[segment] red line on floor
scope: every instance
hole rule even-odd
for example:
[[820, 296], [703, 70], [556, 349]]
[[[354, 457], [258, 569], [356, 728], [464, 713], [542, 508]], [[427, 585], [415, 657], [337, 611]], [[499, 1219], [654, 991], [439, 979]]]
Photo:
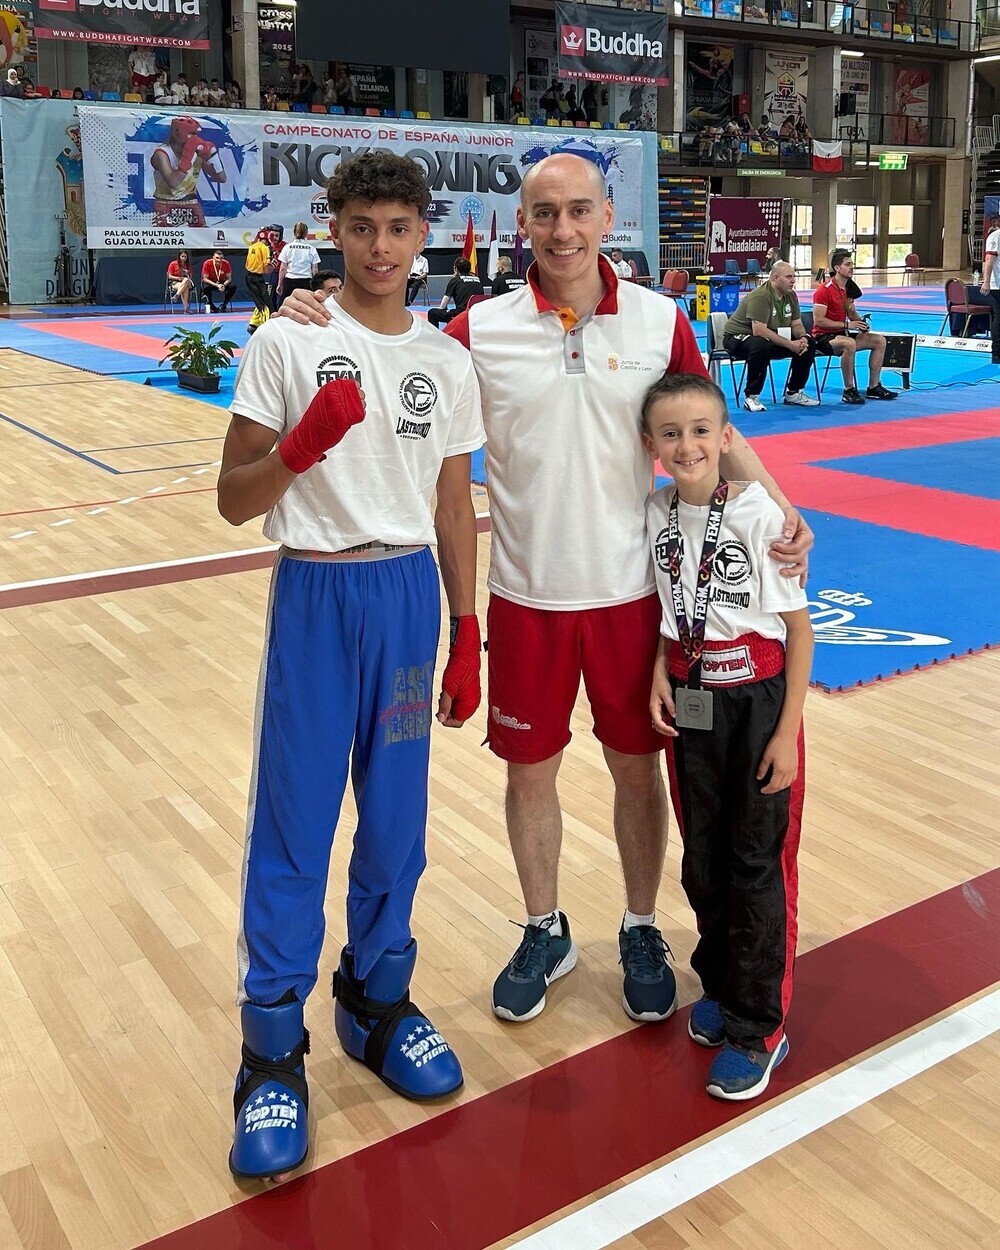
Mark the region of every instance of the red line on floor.
[[[67, 511], [84, 508], [90, 508], [115, 505], [119, 503], [118, 499], [70, 504], [56, 505], [40, 508], [0, 513], [0, 518], [7, 517], [24, 516], [57, 511]], [[142, 502], [175, 497], [199, 493], [215, 492], [215, 486], [175, 492], [165, 492], [154, 495], [142, 495], [134, 502]]]
[[986, 550], [1000, 551], [1000, 501], [808, 465], [784, 466], [776, 475], [787, 495], [796, 505], [913, 534], [936, 538]]
[[[687, 1039], [687, 1008], [666, 1024], [641, 1027], [328, 1165], [303, 1178], [147, 1244], [146, 1250], [266, 1250], [276, 1246], [313, 1246], [330, 1237], [340, 1246], [368, 1250], [480, 1250], [590, 1195], [740, 1116], [745, 1107], [708, 1098], [703, 1087], [710, 1056]], [[790, 1057], [775, 1073], [764, 1103], [919, 1024], [1000, 980], [1000, 868], [802, 955], [796, 966], [797, 985], [789, 1019]], [[560, 1011], [560, 999], [573, 992], [571, 979], [554, 991], [547, 1012]], [[544, 1015], [536, 1024], [517, 1027], [545, 1031]], [[320, 994], [312, 1010], [330, 1010]], [[385, 1096], [372, 1081], [374, 1097]]]
[[788, 463], [796, 464], [850, 456], [863, 456], [879, 452], [904, 450], [983, 439], [992, 435], [994, 426], [1000, 419], [1000, 409], [986, 409], [899, 420], [888, 420], [857, 425], [829, 427], [810, 431], [767, 435], [752, 438], [754, 448], [770, 469]]
[[[16, 586], [0, 593], [0, 610], [60, 601], [76, 598], [194, 580], [269, 567], [273, 563], [276, 549], [239, 556], [221, 556], [199, 562], [184, 561], [143, 569], [130, 569], [99, 574], [82, 574], [68, 581], [37, 585]], [[479, 534], [490, 530], [489, 517], [479, 517], [476, 523]]]

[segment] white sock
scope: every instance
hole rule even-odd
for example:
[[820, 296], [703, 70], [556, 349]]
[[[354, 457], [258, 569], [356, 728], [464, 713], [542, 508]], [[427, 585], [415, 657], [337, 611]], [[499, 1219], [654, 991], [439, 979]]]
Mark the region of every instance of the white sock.
[[655, 912], [648, 915], [638, 915], [628, 910], [626, 910], [622, 926], [623, 930], [627, 931], [634, 927], [641, 926], [648, 926], [655, 924]]
[[528, 924], [547, 930], [552, 937], [558, 937], [563, 935], [560, 914], [557, 908], [552, 911], [541, 915], [531, 915], [527, 917]]

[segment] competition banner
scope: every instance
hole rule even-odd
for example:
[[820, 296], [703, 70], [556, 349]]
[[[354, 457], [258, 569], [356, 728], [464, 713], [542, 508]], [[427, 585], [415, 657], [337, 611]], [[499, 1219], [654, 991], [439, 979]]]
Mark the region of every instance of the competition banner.
[[87, 297], [90, 278], [85, 236], [83, 173], [79, 127], [73, 101], [53, 100], [42, 102], [5, 98], [0, 99], [0, 138], [2, 142], [10, 295], [14, 304], [41, 302], [56, 296], [55, 262], [60, 246], [60, 221], [70, 253], [70, 289], [72, 296]]
[[126, 46], [141, 45], [196, 49], [209, 49], [208, 0], [36, 0], [36, 36], [40, 38], [67, 39]]
[[257, 10], [259, 68], [261, 89], [281, 88], [286, 96], [291, 79], [291, 66], [294, 54], [295, 36], [295, 7], [287, 5], [260, 5]]
[[779, 126], [790, 115], [793, 119], [806, 113], [808, 90], [808, 54], [786, 54], [767, 50], [765, 54], [765, 82], [764, 111], [775, 126]]
[[555, 8], [560, 78], [661, 86], [670, 86], [666, 63], [667, 21], [665, 13], [648, 13], [619, 8], [602, 8], [557, 0]]
[[732, 114], [734, 47], [685, 41], [686, 70], [685, 93], [685, 128], [695, 130], [704, 125], [722, 125]]
[[529, 167], [555, 151], [575, 153], [598, 165], [615, 208], [616, 225], [606, 242], [646, 250], [654, 273], [658, 242], [655, 135], [632, 131], [574, 135], [526, 127], [503, 131], [485, 127], [299, 114], [194, 111], [186, 116], [143, 108], [80, 106], [87, 193], [88, 244], [94, 248], [184, 247], [193, 248], [245, 248], [262, 225], [309, 221], [313, 240], [329, 238], [326, 182], [342, 161], [378, 148], [411, 157], [424, 169], [432, 200], [427, 216], [432, 228], [427, 247], [460, 251], [470, 215], [478, 244], [486, 245], [492, 214], [496, 211], [500, 246], [512, 245], [522, 177]]
[[929, 141], [929, 112], [930, 70], [923, 67], [896, 66], [893, 75], [893, 142], [902, 145], [926, 145]]

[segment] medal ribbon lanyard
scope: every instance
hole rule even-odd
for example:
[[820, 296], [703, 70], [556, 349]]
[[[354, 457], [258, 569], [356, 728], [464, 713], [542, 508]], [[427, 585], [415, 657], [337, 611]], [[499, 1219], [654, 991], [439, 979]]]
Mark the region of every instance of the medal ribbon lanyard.
[[682, 562], [677, 494], [675, 489], [668, 513], [668, 545], [667, 558], [673, 609], [677, 625], [679, 638], [688, 666], [687, 686], [691, 689], [700, 689], [702, 663], [713, 566], [728, 492], [728, 482], [721, 478], [711, 499], [702, 552], [699, 564], [693, 609], [690, 622], [687, 615], [681, 578], [681, 566]]

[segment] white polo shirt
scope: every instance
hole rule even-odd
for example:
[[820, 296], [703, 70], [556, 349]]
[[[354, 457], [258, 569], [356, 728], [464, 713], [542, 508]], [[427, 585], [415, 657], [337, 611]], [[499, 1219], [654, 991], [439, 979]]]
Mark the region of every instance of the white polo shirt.
[[[751, 632], [766, 638], [784, 640], [787, 632], [780, 614], [807, 607], [807, 597], [796, 578], [781, 577], [780, 564], [769, 557], [770, 540], [782, 533], [784, 514], [759, 482], [741, 483], [740, 493], [733, 497], [732, 488], [725, 506], [713, 568], [705, 636], [708, 641], [727, 641]], [[666, 554], [669, 507], [675, 488], [666, 485], [652, 494], [646, 502], [646, 523], [662, 610], [661, 635], [674, 641], [678, 640]], [[681, 582], [689, 621], [693, 610], [695, 591], [709, 508], [678, 502], [678, 520], [682, 544]]]
[[994, 257], [994, 262], [990, 272], [989, 291], [995, 291], [1000, 290], [1000, 260], [998, 256], [1000, 252], [1000, 228], [992, 230], [985, 241], [984, 250], [984, 255]]
[[325, 305], [333, 320], [326, 326], [299, 326], [284, 317], [263, 324], [244, 348], [229, 412], [250, 418], [283, 436], [293, 429], [322, 384], [335, 377], [354, 377], [366, 394], [366, 415], [322, 461], [300, 474], [265, 518], [264, 536], [295, 548], [333, 552], [374, 540], [393, 545], [435, 544], [431, 500], [444, 458], [480, 449], [484, 436], [477, 380], [468, 352], [417, 317], [405, 335], [376, 334], [348, 316], [332, 298]]
[[528, 285], [501, 298], [480, 303], [450, 322], [447, 333], [469, 346], [480, 382], [487, 435], [486, 463], [492, 525], [489, 590], [520, 605], [555, 610], [583, 610], [629, 602], [653, 593], [655, 586], [644, 521], [644, 502], [652, 482], [652, 465], [639, 434], [640, 407], [647, 388], [667, 372], [707, 373], [688, 320], [678, 316], [675, 302], [630, 283], [620, 284], [603, 256], [599, 262], [606, 292], [595, 311], [578, 322], [571, 309], [555, 309], [538, 289], [535, 265], [528, 270]]

